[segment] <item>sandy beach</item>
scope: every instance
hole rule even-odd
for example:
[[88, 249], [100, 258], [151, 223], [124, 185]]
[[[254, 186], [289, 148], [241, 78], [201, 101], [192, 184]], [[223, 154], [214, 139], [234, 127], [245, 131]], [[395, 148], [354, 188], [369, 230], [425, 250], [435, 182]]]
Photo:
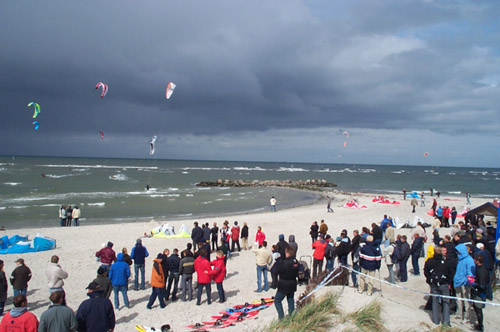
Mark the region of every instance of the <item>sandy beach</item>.
[[[18, 231], [23, 235], [34, 236], [38, 233], [57, 239], [57, 248], [50, 251], [17, 255], [4, 255], [0, 258], [5, 261], [5, 272], [8, 278], [15, 267], [15, 259], [22, 257], [34, 275], [28, 287], [29, 310], [39, 317], [49, 305], [47, 283], [45, 271], [52, 255], [58, 255], [63, 269], [69, 273], [69, 278], [64, 282], [68, 306], [76, 311], [80, 303], [87, 298], [85, 287], [95, 278], [98, 265], [95, 255], [102, 243], [110, 241], [114, 243], [113, 249], [118, 253], [124, 247], [131, 251], [137, 238], [169, 220], [156, 220], [118, 225], [104, 225], [57, 228], [58, 220], [54, 220], [54, 227], [26, 229]], [[343, 229], [348, 229], [350, 238], [354, 229], [360, 230], [364, 226], [370, 227], [372, 222], [380, 223], [384, 214], [404, 220], [419, 216], [432, 225], [432, 218], [426, 214], [432, 202], [429, 196], [426, 200], [426, 207], [417, 207], [416, 213], [411, 213], [410, 199], [403, 200], [401, 195], [386, 196], [391, 200], [400, 201], [401, 205], [378, 204], [371, 202], [375, 195], [359, 193], [350, 194], [335, 192], [324, 193], [334, 198], [332, 203], [333, 213], [327, 213], [326, 201], [281, 211], [278, 201], [278, 211], [274, 213], [268, 212], [255, 214], [231, 215], [216, 218], [196, 219], [201, 223], [216, 221], [219, 226], [228, 219], [231, 226], [236, 219], [240, 225], [247, 221], [250, 230], [249, 243], [253, 243], [257, 226], [261, 226], [270, 244], [277, 243], [279, 234], [284, 234], [287, 241], [290, 234], [294, 234], [299, 247], [297, 256], [312, 255], [311, 242], [309, 231], [312, 222], [324, 219], [329, 228], [328, 234], [337, 237]], [[255, 255], [250, 251], [235, 252], [227, 265], [228, 274], [224, 284], [227, 300], [223, 305], [214, 301], [218, 298], [216, 287], [212, 283], [212, 305], [207, 305], [203, 296], [201, 306], [196, 306], [194, 302], [169, 301], [163, 310], [156, 301], [152, 311], [145, 308], [151, 292], [149, 285], [153, 258], [165, 248], [183, 250], [191, 239], [170, 239], [144, 238], [143, 243], [151, 254], [146, 263], [146, 275], [147, 289], [143, 291], [132, 291], [133, 279], [130, 280], [128, 293], [131, 309], [124, 308], [122, 301], [120, 310], [115, 311], [117, 322], [115, 331], [134, 331], [136, 324], [159, 327], [167, 323], [171, 325], [174, 331], [188, 331], [187, 325], [207, 320], [220, 311], [238, 304], [258, 300], [262, 297], [269, 297], [275, 294], [274, 290], [259, 294], [255, 293], [256, 287]], [[371, 296], [357, 293], [355, 288], [336, 286], [324, 287], [318, 294], [326, 291], [341, 292], [339, 307], [344, 313], [352, 312], [374, 300], [382, 302], [385, 325], [390, 331], [412, 330], [425, 331], [435, 327], [430, 318], [430, 313], [423, 310], [425, 303], [423, 295], [382, 284], [375, 282], [375, 293]], [[273, 306], [258, 313], [257, 319], [247, 320], [224, 330], [231, 331], [254, 331], [263, 328], [278, 316]], [[499, 307], [487, 306], [485, 310], [485, 331], [494, 331], [500, 324]], [[419, 276], [410, 275], [404, 286], [415, 290], [428, 292], [423, 273]], [[465, 198], [448, 197], [454, 201], [448, 201], [443, 196], [437, 201], [439, 205], [455, 206], [460, 213], [466, 204]], [[362, 205], [366, 205], [368, 209], [348, 209], [341, 206], [354, 198]], [[178, 229], [183, 224], [191, 230], [194, 219], [170, 221]], [[471, 326], [462, 324], [452, 319], [452, 326], [471, 331]], [[475, 207], [485, 203], [484, 199], [471, 198], [472, 204], [466, 207]], [[382, 279], [389, 275], [383, 262], [379, 273]], [[12, 287], [8, 291], [10, 298], [6, 305], [6, 311], [12, 307]], [[395, 234], [411, 234], [411, 229], [398, 229]], [[11, 236], [19, 233], [16, 229], [9, 229], [3, 233]], [[450, 229], [441, 229], [440, 236], [446, 234]], [[296, 298], [305, 287], [300, 285]], [[419, 266], [423, 269], [424, 262], [422, 258]], [[431, 231], [427, 228], [427, 235], [431, 237]], [[494, 301], [500, 302], [496, 293]], [[411, 269], [410, 261], [407, 270]]]

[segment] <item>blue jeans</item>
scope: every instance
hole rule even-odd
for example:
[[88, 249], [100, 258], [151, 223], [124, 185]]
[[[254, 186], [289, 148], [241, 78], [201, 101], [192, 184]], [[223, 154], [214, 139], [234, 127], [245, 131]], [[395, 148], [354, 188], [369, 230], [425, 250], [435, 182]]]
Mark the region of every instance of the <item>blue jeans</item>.
[[221, 282], [219, 283], [217, 283], [217, 288], [219, 297], [219, 301], [222, 302], [226, 301], [225, 300], [225, 293], [223, 287], [223, 283]]
[[265, 291], [269, 290], [268, 279], [267, 271], [267, 267], [266, 265], [262, 266], [257, 265], [257, 291], [260, 292], [262, 291], [261, 284], [262, 279], [261, 275], [263, 274], [264, 278], [264, 289]]
[[326, 270], [331, 271], [329, 270], [333, 270], [334, 266], [334, 259], [327, 259], [326, 262]]
[[418, 275], [420, 274], [419, 269], [419, 263], [420, 253], [416, 253], [411, 255], [412, 258], [413, 272], [414, 275]]
[[358, 274], [355, 272], [354, 271], [357, 271], [359, 272], [360, 271], [360, 267], [358, 263], [354, 263], [352, 269], [355, 270], [353, 271], [351, 271], [351, 277], [353, 282], [353, 286], [356, 287], [358, 286], [357, 279]]
[[114, 285], [113, 284], [115, 309], [119, 309], [119, 292], [121, 292], [123, 296], [124, 304], [127, 307], [129, 307], [129, 302], [127, 294], [128, 287], [125, 285]]
[[173, 282], [172, 300], [173, 300], [177, 299], [177, 295], [179, 279], [179, 274], [178, 272], [176, 273], [171, 272], [168, 277], [168, 284], [166, 289], [165, 298], [167, 300], [169, 299], [171, 287]]
[[270, 208], [271, 212], [276, 212], [276, 206], [272, 205], [271, 206]]
[[182, 300], [187, 301], [185, 300], [191, 301], [193, 297], [192, 278], [192, 274], [183, 274], [181, 278], [181, 282]]
[[135, 279], [134, 280], [134, 289], [137, 290], [139, 289], [139, 271], [141, 275], [141, 283], [140, 287], [143, 291], [145, 288], [145, 265], [143, 264], [134, 264]]
[[294, 309], [294, 293], [285, 294], [278, 291], [275, 296], [274, 302], [276, 309], [278, 313], [278, 317], [280, 320], [284, 318], [284, 313], [283, 309], [282, 302], [285, 297], [287, 297], [288, 307], [288, 312], [290, 316], [293, 313]]
[[163, 293], [164, 289], [162, 288], [160, 288], [152, 287], [152, 293], [149, 299], [147, 306], [148, 309], [151, 309], [156, 299], [157, 298], [158, 298], [160, 305], [161, 308], [164, 308], [166, 306], [163, 299]]
[[13, 290], [14, 294], [14, 297], [20, 294], [25, 295], [27, 294], [27, 288], [23, 289], [15, 289]]
[[198, 283], [197, 293], [197, 304], [200, 304], [201, 302], [201, 297], [204, 286], [205, 287], [207, 296], [207, 303], [210, 304], [211, 304], [211, 284], [209, 283]]
[[75, 226], [79, 226], [79, 218], [74, 218], [73, 221], [73, 225]]

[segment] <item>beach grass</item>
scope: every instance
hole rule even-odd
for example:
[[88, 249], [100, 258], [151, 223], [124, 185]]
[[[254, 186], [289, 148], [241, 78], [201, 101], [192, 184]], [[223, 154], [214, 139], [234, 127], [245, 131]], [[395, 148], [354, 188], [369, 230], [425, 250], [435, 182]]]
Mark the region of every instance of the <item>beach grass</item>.
[[335, 324], [332, 315], [340, 313], [337, 308], [338, 294], [327, 293], [315, 300], [308, 303], [301, 308], [297, 310], [290, 316], [286, 317], [282, 320], [275, 320], [263, 331], [284, 331], [305, 332], [309, 331], [324, 332], [329, 331]]
[[382, 310], [382, 306], [380, 302], [376, 301], [372, 301], [367, 305], [361, 308], [354, 312], [344, 315], [342, 320], [344, 323], [350, 319], [356, 326], [356, 327], [362, 331], [374, 331], [380, 332], [387, 331], [383, 323], [381, 316]]

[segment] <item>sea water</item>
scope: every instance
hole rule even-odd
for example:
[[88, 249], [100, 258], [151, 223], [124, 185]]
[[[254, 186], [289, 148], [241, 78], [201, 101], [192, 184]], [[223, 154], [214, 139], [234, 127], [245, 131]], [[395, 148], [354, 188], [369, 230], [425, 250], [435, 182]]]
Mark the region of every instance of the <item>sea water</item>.
[[5, 156], [0, 158], [0, 226], [15, 228], [58, 225], [58, 209], [62, 204], [77, 206], [82, 210], [81, 224], [86, 224], [191, 218], [214, 216], [222, 217], [228, 214], [264, 211], [269, 208], [269, 198], [274, 195], [278, 201], [278, 209], [312, 203], [320, 199], [319, 193], [279, 188], [247, 187], [238, 188], [198, 187], [195, 183], [220, 179], [264, 180], [309, 179], [322, 179], [338, 185], [335, 189], [344, 191], [367, 192], [375, 194], [400, 193], [404, 187], [408, 192], [415, 191], [429, 194], [431, 188], [445, 196], [463, 196], [467, 192], [476, 197], [482, 197], [486, 200], [500, 196], [500, 169], [408, 166], [293, 163], [166, 160], [32, 157]]

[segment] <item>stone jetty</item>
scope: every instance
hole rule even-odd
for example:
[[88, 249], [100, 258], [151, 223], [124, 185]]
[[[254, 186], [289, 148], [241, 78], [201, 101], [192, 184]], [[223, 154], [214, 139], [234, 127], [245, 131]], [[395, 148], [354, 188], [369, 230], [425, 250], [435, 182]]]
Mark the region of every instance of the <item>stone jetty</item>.
[[336, 184], [330, 183], [325, 180], [321, 179], [295, 180], [288, 179], [286, 180], [237, 180], [219, 179], [215, 181], [203, 181], [195, 185], [202, 187], [284, 187], [293, 188], [314, 190], [318, 190], [321, 188], [336, 187]]

